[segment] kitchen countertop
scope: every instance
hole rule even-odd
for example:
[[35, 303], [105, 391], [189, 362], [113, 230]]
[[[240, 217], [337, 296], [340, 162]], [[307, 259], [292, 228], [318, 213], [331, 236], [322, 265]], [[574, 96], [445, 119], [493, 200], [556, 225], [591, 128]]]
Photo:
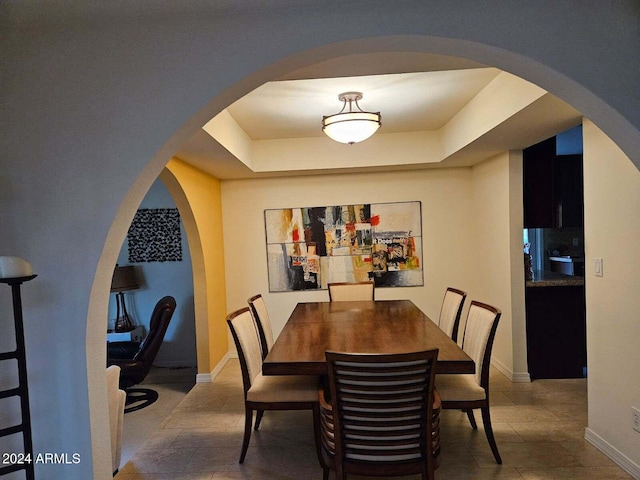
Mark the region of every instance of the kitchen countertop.
[[567, 263], [584, 263], [585, 260], [583, 256], [582, 257], [568, 256], [550, 256], [548, 260], [553, 261]]
[[526, 280], [525, 285], [528, 287], [539, 287], [562, 286], [584, 286], [584, 277], [566, 275], [554, 272], [534, 270], [533, 275], [533, 280]]

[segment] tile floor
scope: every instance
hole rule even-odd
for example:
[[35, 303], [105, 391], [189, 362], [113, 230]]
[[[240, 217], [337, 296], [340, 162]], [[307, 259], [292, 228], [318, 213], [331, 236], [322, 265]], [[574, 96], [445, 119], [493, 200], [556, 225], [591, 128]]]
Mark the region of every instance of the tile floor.
[[121, 466], [125, 464], [156, 430], [160, 428], [165, 420], [193, 387], [195, 383], [196, 369], [182, 368], [177, 369], [153, 367], [143, 382], [142, 387], [155, 389], [159, 394], [159, 398], [155, 403], [143, 409], [126, 414], [123, 429], [123, 443], [121, 453]]
[[[115, 480], [230, 480], [234, 479], [305, 480], [322, 479], [322, 472], [315, 454], [311, 414], [307, 412], [266, 412], [259, 432], [253, 433], [245, 464], [239, 466], [238, 461], [243, 433], [243, 398], [238, 360], [230, 360], [212, 384], [196, 384], [149, 436], [141, 447], [121, 468]], [[491, 371], [492, 419], [497, 441], [504, 463], [496, 466], [477, 415], [479, 431], [471, 431], [465, 414], [458, 411], [442, 411], [442, 465], [436, 472], [436, 479], [467, 480], [540, 480], [555, 479], [582, 480], [631, 479], [629, 475], [583, 439], [587, 419], [586, 380], [540, 380], [526, 384], [513, 384], [497, 371]]]

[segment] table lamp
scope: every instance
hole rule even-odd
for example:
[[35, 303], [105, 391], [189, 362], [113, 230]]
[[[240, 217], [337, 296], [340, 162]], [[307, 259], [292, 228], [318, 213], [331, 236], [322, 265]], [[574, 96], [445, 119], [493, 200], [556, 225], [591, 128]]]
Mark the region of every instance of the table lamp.
[[128, 332], [134, 329], [133, 323], [126, 309], [125, 298], [123, 292], [138, 289], [139, 287], [136, 278], [134, 266], [120, 266], [116, 265], [113, 276], [111, 286], [111, 292], [116, 292], [116, 318], [114, 328], [115, 332]]

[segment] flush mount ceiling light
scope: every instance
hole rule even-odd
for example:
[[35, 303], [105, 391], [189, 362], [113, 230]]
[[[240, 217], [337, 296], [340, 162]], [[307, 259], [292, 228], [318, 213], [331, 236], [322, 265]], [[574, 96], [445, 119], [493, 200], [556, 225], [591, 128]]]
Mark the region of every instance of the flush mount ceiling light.
[[338, 96], [339, 100], [343, 102], [343, 106], [340, 112], [329, 116], [323, 116], [322, 125], [323, 132], [332, 139], [338, 142], [352, 145], [352, 144], [360, 142], [372, 136], [381, 125], [381, 116], [380, 112], [366, 112], [361, 109], [357, 102], [363, 98], [362, 92], [345, 92]]

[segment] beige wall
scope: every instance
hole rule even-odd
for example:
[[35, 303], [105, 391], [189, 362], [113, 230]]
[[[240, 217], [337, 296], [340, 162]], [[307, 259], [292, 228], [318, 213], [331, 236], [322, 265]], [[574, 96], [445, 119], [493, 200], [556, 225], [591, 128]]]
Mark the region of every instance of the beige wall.
[[528, 380], [526, 361], [526, 339], [522, 337], [524, 333], [524, 278], [522, 250], [522, 173], [520, 152], [505, 152], [472, 168], [473, 200], [473, 224], [472, 247], [474, 254], [472, 263], [475, 288], [473, 298], [501, 308], [502, 314], [496, 336], [492, 357], [492, 363], [513, 380]]
[[[631, 406], [640, 407], [640, 349], [637, 342], [640, 337], [640, 282], [638, 278], [640, 263], [640, 250], [637, 243], [640, 237], [640, 172], [612, 141], [590, 121], [584, 121], [585, 236], [588, 370], [589, 376], [589, 427], [586, 437], [614, 456], [623, 466], [630, 460], [637, 466], [640, 462], [640, 433], [633, 431], [631, 425]], [[594, 258], [603, 258], [604, 277], [594, 277]]]
[[528, 370], [525, 307], [525, 283], [523, 249], [523, 174], [522, 151], [511, 151], [509, 155], [509, 227], [510, 267], [511, 271], [510, 280], [511, 335], [513, 359], [512, 372], [513, 372], [512, 381], [530, 382]]

